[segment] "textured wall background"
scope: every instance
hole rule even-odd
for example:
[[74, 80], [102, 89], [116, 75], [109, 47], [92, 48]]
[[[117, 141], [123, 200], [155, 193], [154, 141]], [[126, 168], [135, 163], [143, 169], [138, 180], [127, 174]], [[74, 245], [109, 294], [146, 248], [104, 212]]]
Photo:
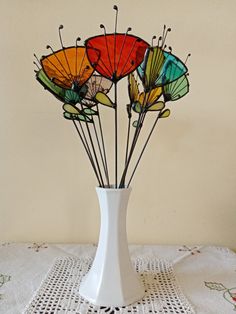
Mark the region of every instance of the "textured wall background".
[[[118, 30], [122, 32], [131, 25], [134, 33], [149, 41], [153, 34], [160, 35], [164, 23], [173, 28], [166, 43], [172, 46], [176, 55], [184, 59], [190, 51], [192, 56], [188, 64], [190, 74], [191, 92], [180, 101], [171, 105], [172, 114], [170, 118], [162, 121], [154, 135], [133, 183], [133, 189], [128, 214], [128, 231], [129, 241], [134, 243], [191, 244], [215, 244], [236, 247], [236, 200], [235, 196], [236, 180], [236, 144], [235, 139], [236, 129], [235, 82], [236, 64], [235, 51], [236, 23], [235, 16], [236, 4], [235, 0], [167, 1], [123, 1], [116, 1], [120, 10]], [[46, 45], [50, 44], [56, 49], [60, 48], [57, 27], [64, 23], [63, 37], [66, 45], [72, 45], [78, 35], [83, 39], [101, 32], [99, 25], [104, 23], [109, 31], [113, 31], [114, 20], [113, 1], [50, 0], [21, 0], [0, 0], [0, 43], [1, 47], [0, 70], [0, 101], [1, 105], [0, 126], [0, 218], [0, 240], [8, 241], [89, 242], [97, 240], [99, 228], [99, 213], [95, 190], [96, 181], [72, 125], [62, 118], [61, 104], [34, 80], [33, 52], [40, 56], [47, 53]], [[108, 149], [111, 158], [113, 150], [113, 136], [108, 130], [113, 120], [106, 110], [104, 119]], [[120, 103], [127, 104], [126, 78], [119, 86]], [[126, 120], [121, 108], [119, 113], [122, 120], [120, 124], [121, 136], [125, 135]], [[124, 144], [120, 138], [120, 146]]]

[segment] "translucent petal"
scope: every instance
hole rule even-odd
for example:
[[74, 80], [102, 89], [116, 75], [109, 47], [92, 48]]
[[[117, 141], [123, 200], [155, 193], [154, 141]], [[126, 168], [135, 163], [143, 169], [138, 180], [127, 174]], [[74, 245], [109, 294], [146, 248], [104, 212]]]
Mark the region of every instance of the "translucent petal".
[[43, 70], [43, 68], [36, 73], [36, 78], [43, 87], [53, 94], [56, 97], [60, 100], [64, 102], [65, 93], [65, 89], [62, 88], [53, 83], [47, 76]]
[[170, 113], [170, 111], [171, 110], [167, 109], [165, 110], [161, 113], [160, 118], [165, 118], [169, 117]]
[[92, 37], [86, 40], [85, 44], [87, 48], [93, 48], [93, 50], [88, 50], [87, 53], [89, 59], [92, 64], [95, 64], [94, 58], [96, 58], [96, 51], [99, 51], [100, 57], [95, 67], [98, 73], [114, 82], [118, 81], [127, 75], [132, 72], [139, 66], [143, 59], [146, 49], [150, 45], [140, 38], [130, 34], [114, 33], [112, 34], [100, 35]]
[[132, 109], [137, 113], [141, 113], [142, 111], [142, 106], [141, 105], [138, 101], [132, 104]]
[[157, 102], [158, 98], [159, 99], [162, 94], [162, 89], [161, 87], [157, 87], [148, 92], [143, 92], [139, 94], [138, 100], [142, 107], [148, 107]]
[[98, 113], [98, 112], [90, 108], [86, 108], [83, 110], [83, 114], [84, 113], [88, 115], [97, 115]]
[[145, 55], [144, 60], [137, 70], [140, 77], [143, 82], [145, 89], [151, 89], [155, 87], [156, 85], [156, 79], [159, 78], [163, 64], [164, 64], [164, 56], [163, 52], [160, 47], [152, 47], [147, 49]]
[[138, 121], [136, 120], [132, 123], [133, 127], [137, 128], [136, 127], [138, 126]]
[[129, 83], [128, 88], [129, 92], [130, 102], [133, 103], [138, 100], [139, 92], [139, 90], [138, 85], [133, 73], [131, 73], [128, 77], [128, 85]]
[[[41, 63], [44, 71], [49, 79], [53, 79], [56, 85], [60, 86], [64, 88], [68, 89], [72, 88], [72, 85], [75, 84], [80, 87], [87, 81], [94, 71], [93, 67], [90, 63], [87, 56], [86, 52], [86, 48], [82, 46], [76, 47], [70, 47], [59, 50], [41, 59]], [[94, 58], [97, 62], [99, 58], [99, 54], [96, 50], [94, 53]]]
[[144, 60], [141, 64], [137, 69], [139, 75], [141, 79], [146, 90], [152, 89], [156, 86], [163, 86], [176, 80], [187, 72], [187, 69], [184, 63], [177, 57], [170, 53], [163, 50], [159, 47], [154, 47], [148, 48], [145, 54]]
[[171, 83], [164, 86], [163, 93], [165, 101], [174, 101], [179, 99], [185, 96], [189, 91], [189, 83], [186, 75], [184, 75], [177, 80]]
[[[86, 85], [88, 89], [87, 91], [86, 98], [89, 98], [90, 100], [94, 100], [95, 97], [98, 92], [102, 92], [105, 94], [107, 94], [110, 90], [112, 86], [113, 83], [111, 81], [104, 77], [103, 76], [94, 74], [90, 78], [87, 82]], [[87, 104], [87, 99], [86, 102]]]
[[68, 119], [69, 120], [78, 120], [90, 123], [92, 122], [92, 120], [86, 116], [81, 114], [73, 114], [66, 112], [63, 113], [64, 118]]
[[110, 98], [105, 94], [101, 92], [98, 92], [95, 97], [96, 100], [100, 103], [104, 105], [109, 107], [113, 107], [114, 105]]
[[155, 103], [149, 107], [148, 106], [147, 111], [158, 111], [162, 110], [165, 106], [165, 103], [161, 101], [160, 101], [156, 103]]
[[70, 89], [65, 89], [57, 85], [51, 80], [47, 77], [46, 73], [41, 68], [36, 74], [36, 78], [40, 83], [46, 89], [51, 93], [58, 99], [63, 102], [69, 103], [74, 105], [80, 102], [83, 98], [85, 91], [87, 91], [87, 88], [84, 84], [80, 89], [79, 87], [78, 92], [76, 92]]
[[78, 114], [80, 113], [79, 109], [74, 106], [73, 106], [70, 104], [65, 104], [64, 103], [63, 108], [67, 113], [74, 114]]
[[176, 80], [186, 73], [187, 73], [187, 69], [184, 63], [179, 59], [175, 56], [170, 53], [166, 52], [164, 52], [165, 57], [165, 61], [161, 70], [160, 77], [156, 82], [156, 84], [159, 84], [164, 85], [172, 82]]
[[149, 92], [148, 91], [147, 104], [148, 106], [153, 104], [153, 103], [157, 102], [157, 101], [160, 97], [162, 93], [162, 89], [161, 87], [157, 87], [153, 89]]
[[80, 102], [82, 98], [81, 98], [79, 93], [75, 92], [72, 90], [65, 90], [65, 98], [64, 96], [65, 102], [66, 102], [74, 104], [76, 104]]

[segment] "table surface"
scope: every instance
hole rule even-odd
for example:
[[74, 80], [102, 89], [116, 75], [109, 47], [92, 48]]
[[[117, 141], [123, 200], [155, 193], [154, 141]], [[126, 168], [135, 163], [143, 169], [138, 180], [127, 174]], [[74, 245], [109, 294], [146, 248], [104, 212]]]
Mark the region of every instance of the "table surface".
[[[193, 307], [196, 313], [203, 314], [221, 314], [236, 313], [236, 254], [232, 251], [224, 247], [208, 246], [184, 246], [131, 245], [129, 245], [131, 257], [154, 258], [167, 260], [173, 264], [174, 271], [180, 286], [184, 294]], [[96, 245], [62, 244], [32, 243], [0, 243], [0, 314], [22, 314], [48, 272], [56, 258], [65, 256], [84, 257], [93, 257], [96, 251]]]

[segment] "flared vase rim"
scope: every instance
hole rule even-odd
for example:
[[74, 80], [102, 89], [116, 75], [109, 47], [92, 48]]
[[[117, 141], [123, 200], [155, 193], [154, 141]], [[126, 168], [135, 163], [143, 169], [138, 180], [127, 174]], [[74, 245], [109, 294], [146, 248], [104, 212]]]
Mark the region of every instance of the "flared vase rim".
[[129, 185], [129, 187], [126, 186], [121, 188], [117, 188], [113, 187], [116, 185], [110, 185], [110, 187], [107, 186], [103, 187], [98, 186], [97, 185], [96, 190], [101, 191], [131, 191], [132, 189]]

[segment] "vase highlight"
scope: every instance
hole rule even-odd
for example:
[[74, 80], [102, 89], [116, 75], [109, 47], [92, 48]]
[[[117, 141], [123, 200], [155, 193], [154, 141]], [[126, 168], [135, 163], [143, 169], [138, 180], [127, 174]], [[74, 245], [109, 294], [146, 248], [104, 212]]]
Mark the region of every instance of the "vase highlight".
[[130, 258], [127, 240], [126, 225], [127, 206], [131, 190], [130, 188], [119, 189], [111, 188], [96, 188], [100, 206], [101, 222], [99, 240], [97, 251], [91, 268], [88, 273], [83, 279], [79, 291], [80, 295], [95, 305], [106, 306], [125, 306], [141, 299], [144, 295], [144, 289], [139, 278], [132, 265]]

